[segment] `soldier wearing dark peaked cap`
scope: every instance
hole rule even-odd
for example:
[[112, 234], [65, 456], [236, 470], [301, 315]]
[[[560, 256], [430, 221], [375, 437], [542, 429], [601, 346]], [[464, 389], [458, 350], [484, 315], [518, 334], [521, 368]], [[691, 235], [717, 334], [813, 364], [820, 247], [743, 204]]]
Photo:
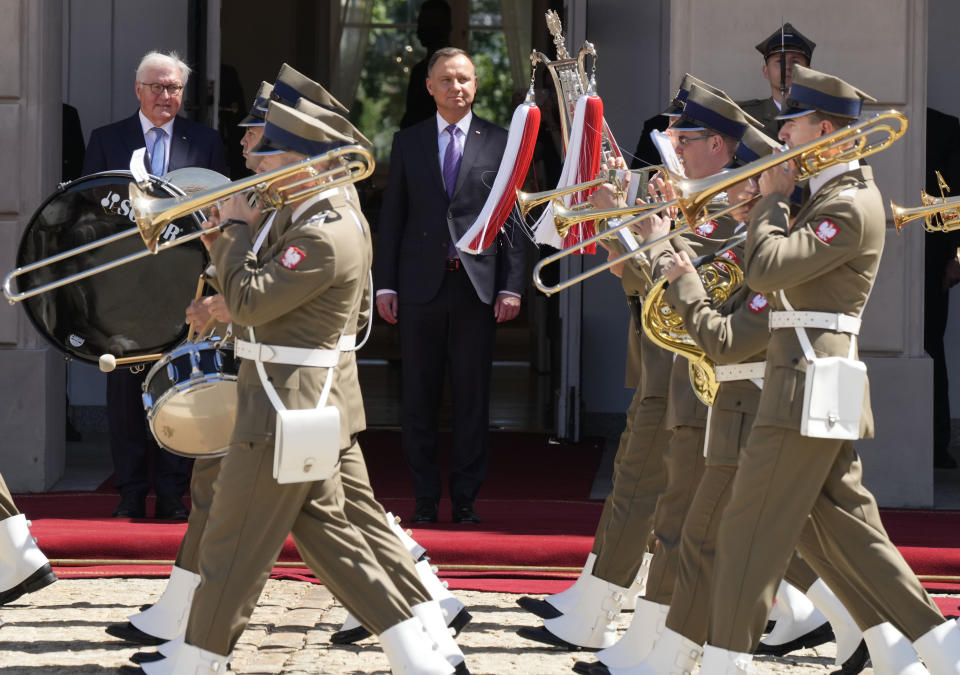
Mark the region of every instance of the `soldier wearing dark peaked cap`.
[[765, 133], [776, 139], [779, 126], [775, 118], [780, 112], [783, 95], [789, 90], [792, 70], [795, 65], [809, 66], [816, 44], [798, 31], [788, 22], [754, 47], [764, 58], [762, 74], [769, 83], [771, 95], [766, 98], [746, 100], [739, 104], [747, 113], [762, 121]]
[[[870, 168], [853, 161], [833, 165], [809, 179], [810, 196], [792, 220], [787, 196], [795, 187], [796, 167], [783, 163], [763, 173], [758, 180], [762, 197], [750, 217], [745, 259], [747, 284], [767, 298], [771, 314], [764, 381], [753, 429], [741, 454], [729, 502], [719, 525], [710, 625], [701, 673], [708, 675], [746, 666], [762, 631], [777, 584], [809, 518], [836, 571], [893, 626], [910, 639], [932, 673], [960, 673], [960, 630], [945, 620], [884, 532], [874, 497], [861, 483], [862, 466], [849, 436], [872, 437], [873, 425], [867, 384], [858, 421], [855, 412], [846, 423], [851, 433], [840, 435], [827, 430], [829, 419], [819, 428], [806, 424], [805, 395], [814, 358], [836, 357], [856, 361], [859, 320], [876, 276], [885, 237], [885, 210]], [[785, 105], [780, 139], [792, 148], [811, 142], [857, 120], [870, 96], [834, 76], [797, 66]], [[873, 654], [872, 641], [885, 642], [890, 636], [883, 623], [864, 630], [864, 637]], [[837, 586], [833, 588], [846, 606], [853, 608], [857, 603]], [[876, 665], [879, 672], [902, 672], [899, 667]], [[826, 389], [819, 401], [823, 404], [832, 395]], [[838, 150], [828, 147], [823, 153], [829, 157]]]

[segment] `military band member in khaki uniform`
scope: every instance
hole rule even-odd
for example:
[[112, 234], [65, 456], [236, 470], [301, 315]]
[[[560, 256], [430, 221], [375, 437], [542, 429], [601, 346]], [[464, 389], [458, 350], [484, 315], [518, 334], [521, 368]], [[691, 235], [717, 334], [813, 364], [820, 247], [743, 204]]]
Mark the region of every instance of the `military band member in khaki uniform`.
[[30, 532], [29, 523], [26, 518], [17, 508], [1, 474], [0, 476], [0, 606], [14, 601], [26, 593], [34, 592], [54, 583], [57, 579], [47, 559], [37, 545]]
[[[707, 449], [707, 466], [683, 526], [679, 573], [663, 632], [649, 656], [633, 668], [611, 669], [612, 673], [662, 672], [672, 664], [692, 669], [707, 634], [707, 620], [713, 577], [713, 566], [717, 527], [730, 493], [740, 450], [746, 443], [759, 400], [762, 383], [764, 352], [769, 336], [767, 302], [763, 295], [742, 284], [720, 307], [714, 309], [686, 250], [679, 253], [664, 265], [668, 284], [663, 300], [682, 317], [686, 331], [717, 366], [718, 391], [709, 422]], [[787, 576], [818, 600], [817, 605], [824, 607], [838, 634], [837, 663], [844, 673], [860, 672], [868, 656], [856, 624], [830, 590], [799, 556], [794, 555]], [[739, 165], [769, 154], [777, 144], [756, 129], [748, 128], [736, 152]], [[800, 545], [822, 568], [830, 569], [811, 525], [806, 527]], [[728, 200], [732, 203], [751, 199], [757, 192], [749, 180], [728, 190]], [[875, 625], [883, 621], [871, 607], [860, 602], [858, 617], [864, 625]], [[750, 205], [732, 214], [743, 224]], [[815, 640], [816, 645], [833, 638], [826, 623], [826, 636]]]
[[[238, 412], [232, 450], [223, 458], [200, 548], [201, 583], [194, 598], [184, 644], [170, 659], [144, 665], [145, 672], [221, 672], [244, 626], [287, 534], [291, 532], [305, 561], [359, 620], [379, 636], [394, 672], [454, 673], [454, 659], [463, 671], [462, 656], [451, 641], [437, 603], [425, 602], [412, 609], [383, 569], [360, 531], [344, 515], [344, 489], [339, 472], [322, 481], [280, 484], [272, 476], [275, 414], [252, 361], [245, 357], [238, 374]], [[256, 212], [238, 198], [229, 199], [212, 220], [238, 218], [221, 233], [205, 239], [217, 270], [217, 282], [239, 331], [255, 326], [257, 343], [302, 350], [277, 362], [268, 355], [262, 365], [285, 407], [296, 409], [316, 406], [329, 372], [327, 367], [295, 365], [307, 351], [340, 349], [341, 337], [355, 334], [368, 285], [371, 256], [369, 230], [361, 213], [336, 190], [284, 205], [271, 223], [270, 237], [255, 255], [251, 250]], [[260, 152], [266, 153], [259, 169], [267, 171], [334, 148], [350, 141], [330, 127], [281, 103], [271, 102]], [[339, 351], [328, 402], [339, 410], [341, 458], [350, 456], [362, 404], [356, 384], [354, 355]], [[285, 184], [310, 176], [304, 171], [281, 181]]]
[[[850, 440], [806, 437], [800, 433], [807, 362], [795, 327], [805, 316], [789, 312], [781, 315], [771, 335], [757, 416], [748, 443], [742, 452], [729, 503], [723, 515], [717, 536], [716, 571], [707, 644], [701, 672], [708, 675], [745, 667], [759, 638], [779, 579], [809, 517], [830, 561], [860, 594], [913, 643], [932, 673], [960, 673], [960, 634], [952, 622], [946, 622], [884, 532], [873, 496], [862, 486], [860, 460]], [[811, 196], [791, 224], [787, 196], [794, 190], [796, 173], [793, 165], [780, 165], [762, 174], [759, 183], [763, 197], [750, 217], [746, 255], [747, 283], [766, 297], [774, 312], [784, 311], [787, 304], [831, 325], [833, 329], [803, 327], [818, 357], [849, 355], [857, 322], [840, 316], [860, 318], [877, 271], [886, 231], [883, 206], [870, 169], [855, 161], [827, 169], [810, 180]], [[835, 77], [796, 66], [780, 138], [792, 147], [811, 141], [857, 119], [867, 95]], [[861, 437], [873, 435], [869, 401], [865, 394], [860, 425]], [[837, 587], [838, 596], [849, 608], [856, 604]]]
[[[815, 43], [795, 29], [790, 23], [786, 23], [755, 47], [764, 59], [762, 70], [763, 77], [770, 85], [770, 96], [766, 98], [746, 100], [738, 103], [742, 109], [750, 115], [762, 122], [764, 132], [772, 138], [777, 138], [779, 123], [776, 118], [780, 113], [783, 95], [789, 90], [793, 67], [797, 65], [809, 67]], [[781, 85], [781, 75], [785, 76]]]

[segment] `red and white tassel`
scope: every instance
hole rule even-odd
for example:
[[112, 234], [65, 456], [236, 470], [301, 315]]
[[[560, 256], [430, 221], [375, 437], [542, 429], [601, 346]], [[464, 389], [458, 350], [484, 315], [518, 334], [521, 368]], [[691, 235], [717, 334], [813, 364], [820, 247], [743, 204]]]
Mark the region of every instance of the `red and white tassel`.
[[540, 111], [534, 102], [532, 88], [525, 101], [516, 108], [510, 125], [506, 147], [491, 191], [477, 219], [455, 245], [458, 249], [468, 253], [477, 254], [492, 245], [505, 223], [516, 202], [517, 190], [522, 186], [532, 158], [540, 124]]
[[[575, 108], [565, 160], [557, 187], [566, 188], [595, 178], [601, 163], [601, 149], [602, 131], [604, 126], [602, 101], [597, 95], [588, 93], [579, 98]], [[548, 205], [534, 227], [536, 241], [558, 248], [570, 248], [594, 234], [593, 221], [573, 225], [565, 237], [561, 238], [554, 223], [552, 206]], [[563, 197], [563, 202], [567, 207], [584, 202], [596, 187]], [[577, 251], [581, 253], [595, 253], [595, 244]]]

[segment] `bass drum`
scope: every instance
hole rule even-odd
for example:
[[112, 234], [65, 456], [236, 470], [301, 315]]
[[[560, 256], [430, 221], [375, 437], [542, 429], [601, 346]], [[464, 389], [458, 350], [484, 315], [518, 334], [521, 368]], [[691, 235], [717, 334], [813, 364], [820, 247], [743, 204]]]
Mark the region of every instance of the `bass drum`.
[[[121, 358], [165, 352], [186, 338], [185, 310], [194, 297], [198, 278], [207, 263], [207, 253], [198, 238], [157, 255], [148, 256], [33, 297], [21, 303], [38, 331], [60, 350], [77, 359], [97, 363], [101, 355], [108, 353]], [[26, 265], [136, 227], [128, 198], [128, 187], [134, 180], [128, 171], [114, 171], [90, 175], [63, 185], [38, 208], [28, 224], [17, 253], [17, 267]], [[138, 232], [132, 235], [17, 277], [18, 291], [26, 290], [145, 249]], [[193, 214], [173, 222], [161, 233], [161, 243], [200, 228], [200, 219]], [[181, 196], [183, 192], [173, 184], [151, 176], [150, 194], [159, 197]]]

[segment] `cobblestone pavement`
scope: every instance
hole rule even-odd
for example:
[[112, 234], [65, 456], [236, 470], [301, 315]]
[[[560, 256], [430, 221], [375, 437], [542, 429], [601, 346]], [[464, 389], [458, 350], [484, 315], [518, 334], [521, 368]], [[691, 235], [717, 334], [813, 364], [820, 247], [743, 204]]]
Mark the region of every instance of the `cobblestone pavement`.
[[[65, 579], [0, 609], [0, 671], [5, 675], [33, 675], [53, 673], [120, 673], [138, 648], [106, 634], [103, 630], [112, 623], [125, 622], [127, 616], [159, 595], [166, 581], [155, 579]], [[249, 625], [235, 649], [233, 669], [240, 673], [388, 673], [387, 663], [374, 638], [351, 646], [330, 646], [328, 636], [340, 626], [346, 611], [334, 601], [325, 587], [304, 582], [270, 580]], [[573, 654], [540, 647], [515, 635], [517, 627], [541, 625], [538, 619], [517, 607], [515, 594], [459, 591], [455, 593], [468, 607], [474, 618], [458, 639], [473, 675], [570, 673], [576, 659], [593, 660], [589, 652]], [[788, 659], [765, 658], [755, 661], [760, 673], [826, 673], [833, 670], [833, 643], [822, 649], [806, 650]]]

